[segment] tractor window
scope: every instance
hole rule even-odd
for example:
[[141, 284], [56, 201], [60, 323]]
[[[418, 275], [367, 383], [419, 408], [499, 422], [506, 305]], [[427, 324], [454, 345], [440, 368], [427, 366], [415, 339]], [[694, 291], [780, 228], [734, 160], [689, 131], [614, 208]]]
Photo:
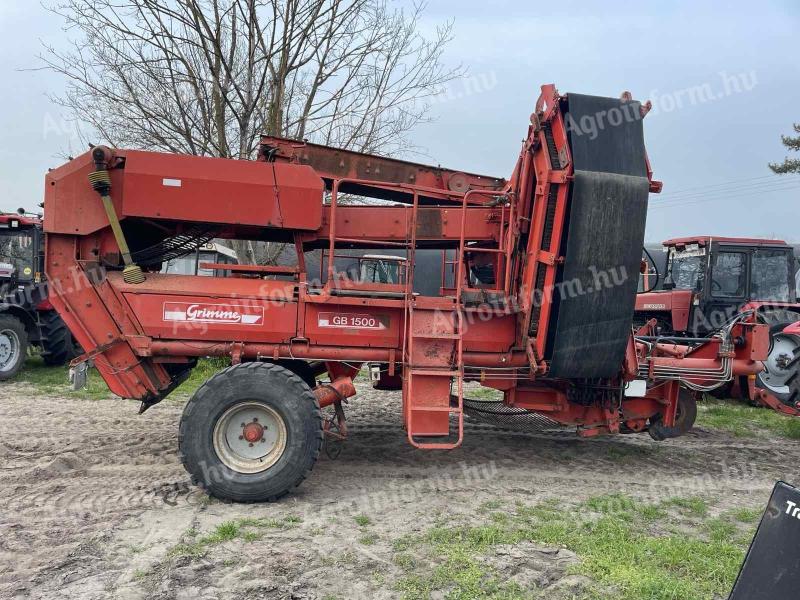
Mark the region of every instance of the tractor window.
[[719, 252], [714, 257], [712, 271], [711, 294], [716, 297], [734, 297], [739, 298], [744, 296], [746, 287], [746, 257], [745, 253]]
[[14, 276], [19, 280], [29, 280], [33, 278], [34, 266], [34, 256], [33, 237], [30, 232], [22, 231], [3, 231], [0, 235], [0, 264], [7, 265], [14, 269]]
[[759, 250], [752, 255], [751, 272], [751, 299], [756, 300], [790, 302], [789, 276], [791, 263], [791, 255], [785, 251], [775, 250]]
[[672, 269], [671, 273], [676, 289], [695, 289], [699, 281], [702, 286], [703, 275], [706, 256], [674, 256], [672, 263]]
[[362, 282], [395, 284], [400, 283], [399, 272], [399, 266], [397, 262], [372, 259], [361, 260], [361, 268], [360, 279]]

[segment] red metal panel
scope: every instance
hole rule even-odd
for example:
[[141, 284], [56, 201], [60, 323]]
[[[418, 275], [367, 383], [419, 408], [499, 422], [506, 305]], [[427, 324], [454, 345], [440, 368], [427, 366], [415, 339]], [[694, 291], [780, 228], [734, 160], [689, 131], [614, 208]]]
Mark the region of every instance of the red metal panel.
[[476, 311], [467, 311], [464, 320], [464, 347], [467, 352], [506, 352], [510, 350], [514, 343], [517, 332], [517, 314], [493, 315], [487, 319], [487, 313]]
[[[336, 218], [335, 231], [337, 238], [342, 238], [406, 242], [410, 237], [411, 207], [385, 206], [345, 206], [336, 207]], [[417, 241], [433, 240], [458, 242], [460, 235], [460, 208], [419, 207], [416, 237]], [[500, 208], [474, 207], [469, 209], [465, 230], [465, 240], [470, 241], [497, 241], [500, 233]], [[316, 235], [320, 238], [327, 239], [330, 234], [330, 206], [325, 206], [323, 210], [323, 225]]]
[[[88, 176], [95, 169], [90, 153], [86, 153], [47, 173], [45, 180], [45, 201], [44, 230], [49, 233], [56, 233], [86, 235], [108, 226], [108, 220], [101, 200], [88, 183]], [[120, 189], [123, 174], [118, 170], [110, 171], [112, 182], [112, 197], [118, 214], [121, 207], [121, 199], [114, 196], [113, 189]]]
[[296, 336], [297, 303], [293, 300], [294, 284], [290, 282], [157, 274], [148, 274], [144, 284], [128, 285], [123, 282], [120, 273], [109, 273], [109, 279], [115, 288], [121, 292], [141, 325], [145, 334], [154, 338], [232, 341], [255, 341], [271, 343], [284, 343]]
[[166, 154], [136, 151], [126, 151], [122, 214], [126, 216], [139, 216], [203, 222], [271, 226], [292, 229], [316, 230], [321, 222], [323, 183], [311, 167], [296, 165], [267, 165], [261, 162]]
[[[262, 162], [213, 158], [118, 149], [115, 153], [123, 167], [110, 169], [112, 184], [111, 195], [120, 218], [135, 216], [201, 222], [279, 227], [288, 229], [317, 230], [321, 224], [323, 182], [309, 166], [282, 164], [267, 165]], [[100, 199], [88, 183], [88, 175], [95, 167], [88, 153], [49, 173], [46, 178], [45, 201], [48, 207], [45, 219], [45, 229], [50, 232], [87, 234], [106, 226], [107, 220]]]

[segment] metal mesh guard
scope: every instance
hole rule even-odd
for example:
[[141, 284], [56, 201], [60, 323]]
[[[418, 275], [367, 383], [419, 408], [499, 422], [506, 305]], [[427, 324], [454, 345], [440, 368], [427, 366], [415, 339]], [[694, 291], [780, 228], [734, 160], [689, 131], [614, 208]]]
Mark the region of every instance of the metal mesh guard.
[[534, 431], [563, 430], [564, 426], [540, 414], [522, 409], [510, 407], [499, 401], [480, 401], [464, 398], [463, 404], [465, 413], [473, 419], [503, 429], [523, 431]]

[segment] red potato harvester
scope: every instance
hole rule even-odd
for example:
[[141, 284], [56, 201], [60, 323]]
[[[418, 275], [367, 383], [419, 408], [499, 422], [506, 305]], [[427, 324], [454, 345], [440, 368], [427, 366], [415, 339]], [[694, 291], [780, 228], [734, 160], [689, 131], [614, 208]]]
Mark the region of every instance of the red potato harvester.
[[[575, 427], [580, 435], [649, 432], [656, 440], [676, 436], [690, 429], [696, 413], [694, 394], [761, 371], [769, 346], [767, 328], [743, 314], [705, 340], [659, 340], [652, 322], [634, 332], [632, 326], [649, 192], [660, 192], [661, 184], [653, 179], [643, 140], [643, 119], [649, 107], [631, 99], [559, 94], [553, 85], [543, 86], [515, 167], [507, 180], [265, 136], [256, 161], [241, 161], [97, 147], [46, 175], [47, 276], [67, 282], [51, 300], [87, 353], [115, 395], [140, 401], [143, 410], [159, 402], [187, 376], [199, 356], [227, 356], [233, 364], [207, 381], [187, 403], [180, 424], [180, 454], [194, 480], [216, 496], [241, 501], [274, 500], [301, 483], [314, 464], [325, 438], [345, 437], [343, 401], [355, 393], [352, 379], [364, 364], [387, 387], [402, 387], [403, 422], [410, 443], [423, 450], [459, 447], [464, 435], [464, 382], [475, 381], [503, 392], [503, 407]], [[162, 263], [214, 238], [287, 243], [296, 250], [296, 263], [288, 266], [214, 265], [238, 276], [225, 278], [158, 273]], [[420, 248], [447, 251], [439, 294], [421, 295], [413, 290], [415, 255]], [[368, 253], [357, 270], [345, 272], [336, 265], [342, 249], [364, 249]], [[314, 250], [323, 257], [323, 280], [310, 280], [305, 263]], [[365, 205], [340, 203], [345, 194], [383, 201]], [[321, 408], [334, 408], [331, 419], [323, 419]]]

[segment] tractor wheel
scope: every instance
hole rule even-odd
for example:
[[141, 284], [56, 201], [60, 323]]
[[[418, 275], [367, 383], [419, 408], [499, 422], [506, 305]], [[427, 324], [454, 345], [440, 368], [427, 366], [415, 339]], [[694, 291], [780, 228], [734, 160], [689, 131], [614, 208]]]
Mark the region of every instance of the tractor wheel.
[[27, 357], [28, 347], [28, 334], [22, 322], [12, 315], [4, 314], [0, 316], [0, 381], [12, 379], [22, 367]]
[[782, 330], [800, 319], [800, 315], [787, 311], [775, 311], [763, 315], [762, 320], [770, 325], [770, 349], [765, 365], [765, 369], [757, 375], [755, 385], [773, 396], [783, 404], [793, 409], [797, 409], [800, 401], [800, 340], [795, 336], [785, 334]]
[[82, 353], [81, 347], [75, 340], [64, 322], [55, 310], [40, 312], [42, 343], [42, 359], [48, 366], [59, 366], [63, 365]]
[[321, 412], [316, 398], [302, 378], [282, 366], [264, 362], [248, 362], [229, 367], [214, 376], [198, 389], [184, 409], [179, 429], [179, 449], [182, 461], [193, 482], [218, 498], [242, 502], [275, 501], [298, 486], [308, 476], [318, 457], [323, 437]]
[[666, 439], [679, 437], [691, 430], [695, 422], [697, 414], [697, 406], [695, 398], [689, 390], [681, 388], [679, 394], [675, 423], [672, 427], [665, 426], [659, 418], [653, 422], [652, 419], [648, 429], [650, 436], [657, 441], [662, 441]]

